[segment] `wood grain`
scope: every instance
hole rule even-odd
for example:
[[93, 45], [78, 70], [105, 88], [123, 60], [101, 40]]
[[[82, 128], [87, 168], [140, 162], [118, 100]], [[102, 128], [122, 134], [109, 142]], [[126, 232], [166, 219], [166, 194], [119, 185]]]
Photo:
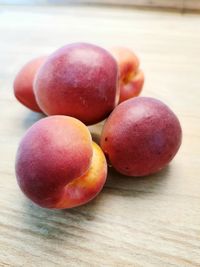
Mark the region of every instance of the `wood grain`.
[[0, 0], [0, 4], [11, 5], [15, 4], [20, 5], [69, 5], [67, 4], [74, 5], [88, 4], [91, 5], [103, 5], [126, 6], [131, 7], [150, 8], [169, 9], [173, 10], [171, 9], [177, 10], [181, 12], [190, 11], [195, 11], [199, 12], [200, 10], [200, 0]]
[[[116, 267], [156, 267], [195, 267], [200, 266], [200, 161], [200, 49], [200, 17], [196, 15], [186, 15], [128, 10], [77, 6], [64, 8], [40, 7], [0, 8], [0, 175], [0, 266], [12, 266], [47, 267], [51, 266]], [[47, 54], [66, 43], [81, 40], [91, 42], [104, 46], [123, 45], [130, 47], [139, 55], [146, 75], [146, 80], [143, 95], [156, 97], [167, 103], [179, 116], [183, 129], [183, 144], [174, 161], [160, 173], [144, 178], [130, 178], [120, 175], [110, 168], [107, 183], [101, 194], [92, 202], [84, 206], [70, 210], [58, 211], [41, 209], [28, 201], [19, 190], [15, 179], [14, 166], [15, 154], [19, 141], [28, 127], [42, 117], [40, 115], [29, 111], [18, 103], [13, 96], [12, 87], [13, 78], [21, 65], [31, 58], [43, 54]], [[97, 139], [101, 129], [101, 124], [89, 128]]]

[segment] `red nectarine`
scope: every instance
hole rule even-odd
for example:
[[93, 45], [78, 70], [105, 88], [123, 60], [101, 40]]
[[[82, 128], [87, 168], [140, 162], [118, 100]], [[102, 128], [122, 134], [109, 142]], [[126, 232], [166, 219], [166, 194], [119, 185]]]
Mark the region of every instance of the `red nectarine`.
[[139, 65], [140, 63], [138, 57], [135, 55], [136, 54], [127, 48], [123, 47], [113, 47], [110, 51], [118, 62], [119, 72], [120, 97], [119, 103], [131, 98], [134, 97], [138, 96], [141, 92], [144, 82], [144, 75], [143, 71], [139, 69]]
[[42, 112], [37, 103], [33, 92], [33, 82], [36, 74], [39, 68], [44, 62], [46, 58], [46, 56], [41, 56], [30, 61], [22, 67], [22, 68], [17, 75], [14, 81], [14, 92], [15, 96], [18, 100], [21, 103], [30, 109], [37, 112]]
[[21, 189], [27, 197], [37, 204], [43, 207], [60, 209], [69, 208], [83, 204], [89, 201], [97, 195], [102, 188], [105, 182], [107, 173], [107, 167], [104, 155], [100, 148], [92, 141], [89, 131], [85, 125], [75, 118], [64, 116], [52, 116], [43, 119], [34, 124], [26, 133], [19, 146], [16, 159], [16, 174], [18, 183]]
[[65, 46], [59, 49], [49, 57], [38, 73], [35, 80], [34, 89], [38, 104], [45, 114], [50, 115], [68, 115], [76, 118], [88, 125], [96, 123], [106, 118], [116, 105], [119, 98], [119, 93], [117, 89], [118, 71], [117, 63], [110, 53], [100, 47], [91, 44], [83, 43], [73, 43]]
[[123, 174], [131, 176], [145, 176], [157, 172], [168, 164], [173, 158], [177, 152], [181, 144], [182, 131], [179, 121], [175, 114], [165, 104], [158, 100], [147, 97], [136, 97], [122, 103], [116, 107], [107, 120], [102, 131], [101, 142], [101, 146], [108, 159], [114, 168]]

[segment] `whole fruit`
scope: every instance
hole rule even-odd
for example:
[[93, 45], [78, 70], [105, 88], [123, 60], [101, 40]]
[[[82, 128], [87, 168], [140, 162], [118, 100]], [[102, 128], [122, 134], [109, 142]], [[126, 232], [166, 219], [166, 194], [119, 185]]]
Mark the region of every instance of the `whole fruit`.
[[121, 173], [130, 176], [145, 176], [157, 172], [166, 166], [173, 158], [181, 145], [182, 133], [181, 127], [178, 119], [169, 107], [157, 99], [146, 97], [137, 97], [126, 101], [117, 106], [111, 114], [105, 124], [102, 132], [101, 141], [101, 146], [108, 159], [115, 169]]
[[73, 43], [65, 46], [59, 49], [50, 56], [37, 74], [34, 87], [36, 98], [39, 105], [43, 112], [48, 115], [66, 115], [74, 117], [89, 125], [99, 122], [107, 117], [117, 104], [119, 98], [119, 94], [117, 86], [118, 74], [118, 68], [115, 59], [104, 49], [95, 45], [84, 43]]
[[117, 61], [119, 69], [119, 78], [120, 94], [120, 98], [119, 103], [120, 103], [131, 98], [138, 96], [141, 92], [143, 87], [144, 81], [144, 75], [143, 71], [139, 68], [140, 63], [139, 59], [134, 52], [129, 49], [125, 47], [113, 47], [110, 51]]
[[81, 122], [75, 118], [64, 116], [52, 116], [41, 120], [34, 124], [27, 132], [23, 138], [19, 146], [16, 158], [16, 175], [18, 183], [21, 189], [27, 197], [37, 204], [43, 207], [60, 209], [69, 208], [81, 205], [93, 199], [101, 190], [105, 182], [107, 173], [107, 164], [103, 153], [99, 146], [92, 142], [91, 136], [86, 126]]
[[17, 75], [14, 81], [14, 92], [15, 96], [18, 100], [21, 103], [30, 109], [37, 112], [42, 112], [37, 103], [35, 99], [35, 96], [33, 90], [33, 84], [35, 76], [39, 68], [44, 62], [46, 58], [46, 56], [43, 56], [33, 59], [24, 65]]

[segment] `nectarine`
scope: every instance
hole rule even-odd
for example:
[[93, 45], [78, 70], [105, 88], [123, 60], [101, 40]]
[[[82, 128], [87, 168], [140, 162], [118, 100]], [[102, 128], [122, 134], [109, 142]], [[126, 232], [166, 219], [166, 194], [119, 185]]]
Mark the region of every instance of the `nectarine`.
[[120, 94], [120, 98], [119, 103], [120, 103], [130, 98], [138, 96], [141, 92], [144, 82], [144, 75], [143, 70], [139, 69], [139, 65], [140, 63], [138, 58], [135, 54], [134, 52], [127, 48], [123, 47], [113, 47], [110, 51], [113, 56], [114, 56], [118, 63], [119, 71], [119, 78]]
[[46, 56], [42, 56], [32, 60], [25, 64], [22, 68], [18, 73], [14, 81], [14, 92], [15, 96], [18, 100], [21, 103], [30, 109], [37, 112], [42, 112], [37, 103], [33, 92], [33, 82], [36, 74], [39, 68], [44, 62], [46, 58]]
[[117, 85], [118, 75], [118, 69], [116, 61], [109, 52], [98, 46], [86, 43], [73, 43], [65, 46], [59, 49], [51, 55], [40, 69], [36, 77], [34, 87], [37, 102], [44, 113], [48, 115], [68, 115], [76, 118], [88, 125], [96, 123], [106, 118], [114, 108], [118, 101], [119, 97], [119, 93]]
[[158, 100], [147, 97], [137, 97], [126, 101], [117, 106], [107, 120], [102, 131], [101, 142], [101, 146], [105, 154], [113, 167], [121, 173], [130, 176], [145, 176], [157, 172], [168, 164], [173, 158], [177, 152], [181, 144], [182, 130], [178, 119], [174, 113], [165, 104]]
[[43, 207], [61, 209], [74, 207], [86, 203], [96, 196], [100, 191], [105, 183], [107, 172], [106, 160], [102, 151], [96, 144], [92, 142], [91, 136], [86, 126], [81, 122], [75, 118], [64, 116], [52, 116], [43, 119], [34, 124], [26, 133], [19, 146], [16, 159], [16, 175], [18, 183], [21, 189], [27, 197], [37, 204]]

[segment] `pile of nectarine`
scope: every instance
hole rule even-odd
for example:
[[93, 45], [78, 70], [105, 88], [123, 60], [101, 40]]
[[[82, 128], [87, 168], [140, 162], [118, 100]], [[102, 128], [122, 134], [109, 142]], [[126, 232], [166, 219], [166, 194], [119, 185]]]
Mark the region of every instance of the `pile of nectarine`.
[[[107, 50], [95, 45], [84, 43], [75, 43], [64, 46], [48, 56], [44, 56], [34, 59], [26, 64], [17, 75], [14, 82], [14, 93], [17, 99], [23, 104], [34, 111], [42, 112], [49, 116], [35, 123], [27, 132], [20, 143], [16, 158], [16, 175], [19, 186], [26, 196], [42, 207], [59, 209], [70, 208], [84, 204], [94, 198], [101, 190], [105, 183], [107, 175], [107, 165], [106, 160], [118, 171], [122, 174], [130, 176], [143, 176], [155, 173], [163, 168], [173, 159], [181, 144], [182, 133], [179, 121], [175, 114], [161, 101], [148, 97], [137, 97], [141, 92], [144, 81], [144, 75], [139, 66], [139, 58], [129, 49], [118, 47]], [[107, 118], [102, 131], [100, 144], [101, 148], [94, 142], [86, 125], [97, 123]]]

